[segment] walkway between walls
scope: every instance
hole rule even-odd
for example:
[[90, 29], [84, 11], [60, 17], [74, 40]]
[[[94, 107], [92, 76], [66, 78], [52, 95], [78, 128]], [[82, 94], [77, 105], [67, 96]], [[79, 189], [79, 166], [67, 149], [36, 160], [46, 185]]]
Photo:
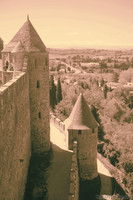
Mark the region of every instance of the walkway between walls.
[[[71, 166], [72, 152], [68, 150], [67, 149], [67, 143], [65, 133], [60, 131], [56, 126], [51, 123], [50, 126], [50, 139], [52, 143], [53, 153], [53, 157], [51, 161], [51, 165], [48, 170], [48, 172], [49, 176], [47, 181], [48, 185], [48, 190], [49, 200], [68, 200], [69, 191], [70, 183], [70, 172]], [[98, 172], [100, 176], [101, 182], [101, 188], [99, 197], [96, 198], [100, 200], [105, 198], [103, 197], [105, 196], [112, 195], [112, 186], [113, 180], [112, 182], [112, 177], [107, 168], [103, 165], [101, 161], [97, 159]]]
[[47, 182], [48, 196], [48, 200], [68, 200], [69, 196], [70, 180], [70, 174], [72, 158], [72, 152], [67, 150], [65, 140], [65, 135], [61, 132], [52, 124], [50, 126], [50, 137], [52, 144], [53, 155], [51, 160], [51, 164], [47, 171], [48, 177]]

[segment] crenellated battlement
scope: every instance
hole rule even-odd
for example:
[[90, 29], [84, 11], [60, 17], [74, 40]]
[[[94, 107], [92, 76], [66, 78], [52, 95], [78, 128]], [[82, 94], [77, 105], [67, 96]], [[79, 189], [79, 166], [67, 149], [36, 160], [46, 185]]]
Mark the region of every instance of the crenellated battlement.
[[65, 123], [63, 122], [54, 115], [51, 113], [50, 114], [50, 122], [56, 126], [60, 131], [65, 132]]
[[24, 72], [19, 72], [19, 74], [14, 78], [13, 78], [6, 83], [1, 87], [0, 88], [0, 94], [1, 94], [6, 90], [12, 90], [14, 88], [14, 84], [17, 84], [15, 85], [21, 88], [21, 89], [25, 87], [25, 83], [26, 84], [28, 80], [27, 81], [28, 74], [27, 74]]

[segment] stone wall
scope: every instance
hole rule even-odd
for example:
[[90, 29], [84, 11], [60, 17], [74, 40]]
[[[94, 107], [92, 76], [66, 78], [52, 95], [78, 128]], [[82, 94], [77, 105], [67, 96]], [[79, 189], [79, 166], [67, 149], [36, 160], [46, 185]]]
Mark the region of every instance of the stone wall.
[[29, 73], [29, 88], [30, 104], [30, 108], [31, 128], [31, 134], [32, 148], [32, 152], [39, 153], [47, 151], [51, 150], [50, 149], [50, 132], [49, 111], [49, 75], [48, 58], [48, 54], [46, 53], [29, 53], [28, 67]]
[[50, 122], [56, 126], [61, 132], [65, 132], [65, 126], [64, 122], [63, 122], [51, 113], [50, 114]]
[[80, 173], [79, 174], [81, 179], [86, 180], [91, 180], [97, 177], [98, 176], [97, 167], [97, 133], [98, 129], [96, 127], [93, 134], [91, 129], [87, 130], [80, 130], [80, 133], [78, 133], [78, 130], [66, 130], [66, 134], [68, 131], [68, 147], [71, 151], [73, 148], [73, 141], [77, 141], [78, 143], [78, 151], [79, 169]]
[[29, 75], [25, 73], [21, 73], [21, 74], [4, 85], [0, 89], [0, 200], [22, 200], [23, 198], [28, 169], [31, 152], [30, 135], [30, 122], [29, 99]]
[[91, 180], [97, 177], [98, 176], [97, 167], [97, 134], [98, 130], [96, 127], [94, 132], [93, 134], [91, 129], [87, 130], [82, 130], [82, 133], [80, 134], [78, 134], [78, 141], [77, 139], [78, 145], [78, 156], [79, 162], [80, 178], [84, 180]]
[[77, 143], [78, 142], [74, 141], [73, 146], [72, 161], [71, 171], [70, 176], [70, 185], [69, 196], [69, 200], [78, 200], [79, 198], [79, 174], [78, 165], [77, 150]]

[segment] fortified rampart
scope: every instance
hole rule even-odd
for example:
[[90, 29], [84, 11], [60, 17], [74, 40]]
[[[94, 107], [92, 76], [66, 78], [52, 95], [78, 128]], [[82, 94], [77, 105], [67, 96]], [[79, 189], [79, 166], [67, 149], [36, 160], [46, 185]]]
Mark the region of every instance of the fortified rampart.
[[[69, 195], [69, 199], [67, 200], [78, 200], [79, 198], [79, 177], [78, 156], [78, 150], [77, 141], [74, 141], [73, 144], [72, 160], [70, 176], [70, 184]], [[55, 125], [57, 129], [58, 129], [63, 133], [68, 134], [66, 133], [65, 132], [65, 123], [63, 122], [54, 115], [51, 112], [50, 114], [50, 122], [54, 125]]]
[[51, 123], [55, 125], [60, 131], [65, 132], [65, 126], [64, 122], [63, 122], [54, 115], [51, 113], [50, 114], [50, 119]]
[[8, 199], [15, 200], [19, 200], [23, 199], [24, 190], [26, 181], [29, 162], [31, 151], [30, 127], [30, 121], [29, 98], [29, 77], [28, 73], [21, 72], [16, 78], [8, 82], [0, 88], [0, 179], [1, 177], [0, 184], [0, 199], [3, 200], [10, 200]]

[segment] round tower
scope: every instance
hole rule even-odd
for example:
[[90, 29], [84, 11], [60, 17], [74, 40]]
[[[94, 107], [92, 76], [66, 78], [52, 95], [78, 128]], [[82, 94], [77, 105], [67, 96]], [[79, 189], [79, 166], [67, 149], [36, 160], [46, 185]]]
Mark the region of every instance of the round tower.
[[71, 149], [73, 148], [73, 144], [74, 140], [76, 140], [78, 144], [78, 156], [79, 166], [80, 178], [84, 180], [91, 180], [97, 177], [98, 176], [97, 167], [97, 141], [98, 125], [85, 100], [82, 94], [80, 94], [70, 115], [68, 119], [65, 120], [66, 129], [68, 136], [68, 148]]
[[49, 111], [49, 68], [48, 64], [49, 57], [45, 46], [34, 28], [28, 18], [28, 20], [27, 21], [22, 28], [25, 30], [25, 35], [28, 34], [27, 37], [30, 40], [25, 43], [25, 48], [27, 49], [28, 53], [28, 59], [29, 81], [29, 87], [30, 105], [31, 127], [32, 150], [32, 151], [36, 153], [48, 151], [50, 148], [50, 132]]
[[14, 67], [14, 71], [25, 71], [29, 76], [29, 92], [30, 112], [30, 122], [31, 130], [32, 152], [38, 153], [48, 151], [50, 148], [50, 133], [49, 110], [49, 71], [48, 62], [49, 58], [47, 53], [46, 48], [35, 29], [31, 23], [28, 17], [26, 22], [24, 24], [9, 43], [2, 52], [3, 52], [3, 57], [5, 60], [7, 55], [11, 56], [10, 63]]
[[48, 57], [48, 53], [44, 52], [40, 52], [32, 53], [32, 51], [29, 55], [29, 88], [30, 102], [31, 128], [32, 148], [33, 152], [41, 152], [48, 151], [50, 148], [50, 126], [49, 115], [49, 78]]

